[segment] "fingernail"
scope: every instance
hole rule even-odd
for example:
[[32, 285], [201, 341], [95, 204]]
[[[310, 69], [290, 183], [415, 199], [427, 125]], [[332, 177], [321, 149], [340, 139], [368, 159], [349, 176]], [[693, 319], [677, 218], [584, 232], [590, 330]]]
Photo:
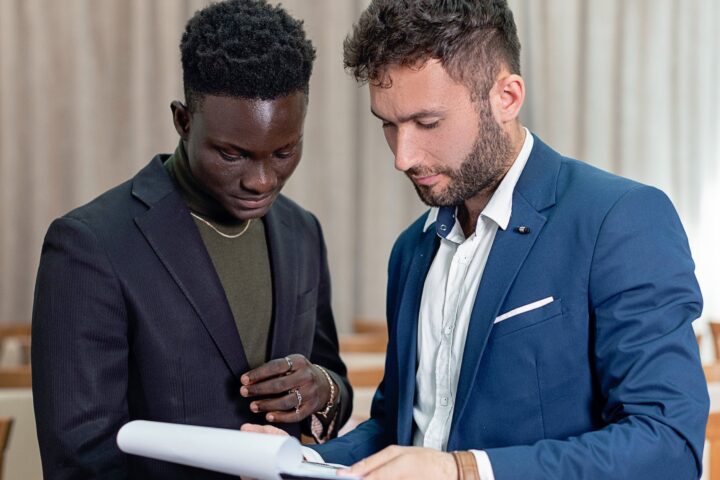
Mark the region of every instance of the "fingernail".
[[249, 383], [250, 380], [248, 376], [247, 375], [243, 375], [242, 377], [241, 375], [241, 383], [245, 385]]
[[249, 393], [248, 389], [246, 387], [242, 387], [240, 390], [240, 392], [243, 397], [247, 397]]
[[258, 407], [256, 403], [251, 403], [250, 407], [251, 411], [255, 412], [256, 414], [258, 411]]
[[268, 416], [266, 417], [269, 422], [274, 422], [274, 418], [275, 418], [273, 415], [269, 414], [270, 415], [266, 415]]

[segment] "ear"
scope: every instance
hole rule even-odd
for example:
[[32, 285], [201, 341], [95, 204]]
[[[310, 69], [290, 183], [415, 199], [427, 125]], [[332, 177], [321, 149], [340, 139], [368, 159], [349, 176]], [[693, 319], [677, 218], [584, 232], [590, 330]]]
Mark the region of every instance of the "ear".
[[174, 126], [177, 132], [180, 136], [182, 140], [186, 141], [188, 137], [192, 118], [192, 114], [186, 105], [179, 101], [175, 100], [170, 105], [172, 113]]
[[505, 74], [498, 79], [492, 91], [494, 113], [498, 121], [502, 124], [508, 123], [517, 119], [525, 99], [525, 91], [524, 80], [520, 75], [514, 74]]

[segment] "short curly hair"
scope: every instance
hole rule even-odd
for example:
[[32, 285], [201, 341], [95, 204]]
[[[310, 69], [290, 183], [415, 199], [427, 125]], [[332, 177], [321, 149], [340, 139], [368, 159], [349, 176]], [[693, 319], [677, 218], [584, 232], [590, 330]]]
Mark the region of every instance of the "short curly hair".
[[344, 42], [344, 66], [360, 82], [384, 83], [388, 80], [382, 78], [385, 69], [391, 65], [417, 66], [430, 59], [438, 59], [452, 78], [468, 86], [475, 97], [486, 98], [501, 68], [505, 66], [513, 73], [520, 74], [520, 53], [521, 47], [514, 18], [506, 0], [373, 0]]
[[204, 95], [214, 95], [266, 100], [278, 98], [300, 91], [308, 93], [315, 51], [311, 41], [306, 38], [302, 21], [294, 19], [280, 6], [271, 6], [264, 0], [226, 0], [209, 6], [197, 12], [188, 22], [180, 44], [184, 89], [188, 106], [193, 110]]

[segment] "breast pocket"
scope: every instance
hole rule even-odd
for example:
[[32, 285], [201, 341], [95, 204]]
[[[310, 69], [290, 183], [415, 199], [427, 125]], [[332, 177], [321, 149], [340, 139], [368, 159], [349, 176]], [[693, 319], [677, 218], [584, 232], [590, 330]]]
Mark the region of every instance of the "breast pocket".
[[493, 326], [491, 335], [495, 338], [499, 338], [526, 328], [532, 327], [562, 315], [562, 304], [561, 299], [554, 299], [554, 300], [540, 307], [504, 319]]

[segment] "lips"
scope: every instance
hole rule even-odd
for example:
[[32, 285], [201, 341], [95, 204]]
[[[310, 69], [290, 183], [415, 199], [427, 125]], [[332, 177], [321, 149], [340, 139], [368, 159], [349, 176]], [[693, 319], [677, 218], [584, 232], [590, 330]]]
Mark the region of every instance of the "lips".
[[413, 182], [419, 185], [429, 186], [435, 184], [439, 179], [440, 175], [436, 174], [432, 175], [420, 176], [416, 175], [410, 176]]
[[246, 210], [253, 210], [262, 209], [269, 206], [272, 202], [274, 198], [274, 195], [269, 195], [253, 197], [233, 197], [235, 203], [243, 209]]

